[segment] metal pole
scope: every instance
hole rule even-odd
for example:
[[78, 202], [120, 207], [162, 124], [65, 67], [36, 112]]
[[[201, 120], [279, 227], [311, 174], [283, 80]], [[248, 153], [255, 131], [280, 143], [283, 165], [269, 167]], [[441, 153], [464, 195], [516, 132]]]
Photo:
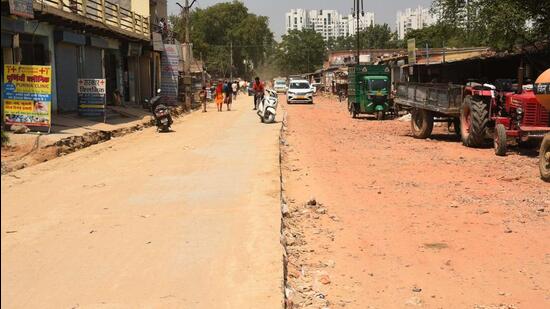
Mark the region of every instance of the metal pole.
[[356, 7], [355, 5], [356, 10], [355, 15], [356, 13], [356, 49], [357, 47], [356, 56], [356, 61], [359, 66], [360, 62], [360, 15], [360, 1], [362, 0], [357, 0], [356, 3]]
[[233, 44], [231, 40], [230, 45], [230, 83], [234, 82], [233, 81]]
[[428, 66], [429, 64], [429, 47], [427, 42], [426, 44], [426, 62]]

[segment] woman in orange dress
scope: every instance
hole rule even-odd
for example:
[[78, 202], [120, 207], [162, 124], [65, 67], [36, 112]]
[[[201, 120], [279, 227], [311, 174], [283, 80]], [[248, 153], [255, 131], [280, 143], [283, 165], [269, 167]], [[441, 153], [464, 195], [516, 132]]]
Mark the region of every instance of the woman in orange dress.
[[215, 99], [218, 110], [220, 112], [222, 111], [223, 103], [224, 103], [223, 88], [223, 83], [220, 81], [219, 81], [216, 88], [215, 95]]

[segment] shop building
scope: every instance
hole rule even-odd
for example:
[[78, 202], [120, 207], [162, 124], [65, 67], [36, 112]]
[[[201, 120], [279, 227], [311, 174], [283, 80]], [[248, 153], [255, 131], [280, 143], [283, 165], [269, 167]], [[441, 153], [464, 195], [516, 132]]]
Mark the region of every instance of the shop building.
[[74, 112], [78, 109], [77, 96], [77, 78], [106, 78], [107, 105], [119, 104], [118, 98], [129, 104], [140, 104], [143, 99], [151, 96], [153, 83], [151, 44], [150, 1], [146, 0], [51, 0], [35, 1], [31, 0], [3, 1], [1, 24], [2, 64], [50, 65], [53, 71], [52, 78], [52, 113]]

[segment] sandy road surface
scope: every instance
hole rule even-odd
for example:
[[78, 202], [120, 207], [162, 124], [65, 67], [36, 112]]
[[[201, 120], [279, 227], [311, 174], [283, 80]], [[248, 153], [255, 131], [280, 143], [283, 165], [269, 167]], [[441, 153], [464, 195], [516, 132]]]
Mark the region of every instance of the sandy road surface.
[[282, 251], [279, 243], [280, 219], [278, 148], [279, 124], [262, 125], [250, 109], [252, 99], [241, 96], [232, 112], [217, 113], [212, 106], [208, 113], [197, 112], [176, 122], [173, 133], [159, 134], [150, 129], [88, 148], [55, 160], [2, 176], [1, 238], [2, 242], [2, 308], [259, 308], [282, 308]]
[[[321, 308], [328, 303], [331, 308], [532, 308], [550, 308], [550, 227], [548, 219], [550, 208], [550, 185], [541, 181], [538, 175], [536, 152], [512, 152], [506, 157], [496, 157], [491, 149], [468, 149], [441, 129], [429, 140], [416, 140], [409, 136], [409, 122], [351, 119], [344, 104], [319, 98], [315, 105], [283, 105], [288, 113], [283, 174], [285, 193], [291, 215], [285, 220], [289, 256], [288, 272], [290, 285], [295, 289], [294, 302], [298, 308], [302, 305]], [[310, 206], [304, 205], [312, 195], [323, 205]]]

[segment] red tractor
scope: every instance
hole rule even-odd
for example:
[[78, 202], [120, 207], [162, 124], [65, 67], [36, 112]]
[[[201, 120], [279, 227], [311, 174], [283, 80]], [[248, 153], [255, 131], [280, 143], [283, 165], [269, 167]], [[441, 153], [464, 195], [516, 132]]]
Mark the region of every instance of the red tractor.
[[503, 102], [503, 107], [498, 116], [495, 117], [494, 142], [495, 154], [502, 156], [506, 155], [508, 141], [514, 140], [518, 143], [533, 140], [541, 140], [545, 134], [550, 132], [550, 111], [544, 108], [538, 101], [533, 90], [532, 85], [529, 87], [522, 87], [521, 91], [504, 93], [502, 98]]
[[[491, 136], [490, 132], [493, 126], [491, 121], [498, 112], [498, 103], [495, 86], [487, 83], [468, 82], [464, 88], [462, 105], [460, 111], [460, 132], [463, 144], [469, 147], [481, 147], [487, 144], [486, 142]], [[457, 124], [455, 122], [455, 130]]]

